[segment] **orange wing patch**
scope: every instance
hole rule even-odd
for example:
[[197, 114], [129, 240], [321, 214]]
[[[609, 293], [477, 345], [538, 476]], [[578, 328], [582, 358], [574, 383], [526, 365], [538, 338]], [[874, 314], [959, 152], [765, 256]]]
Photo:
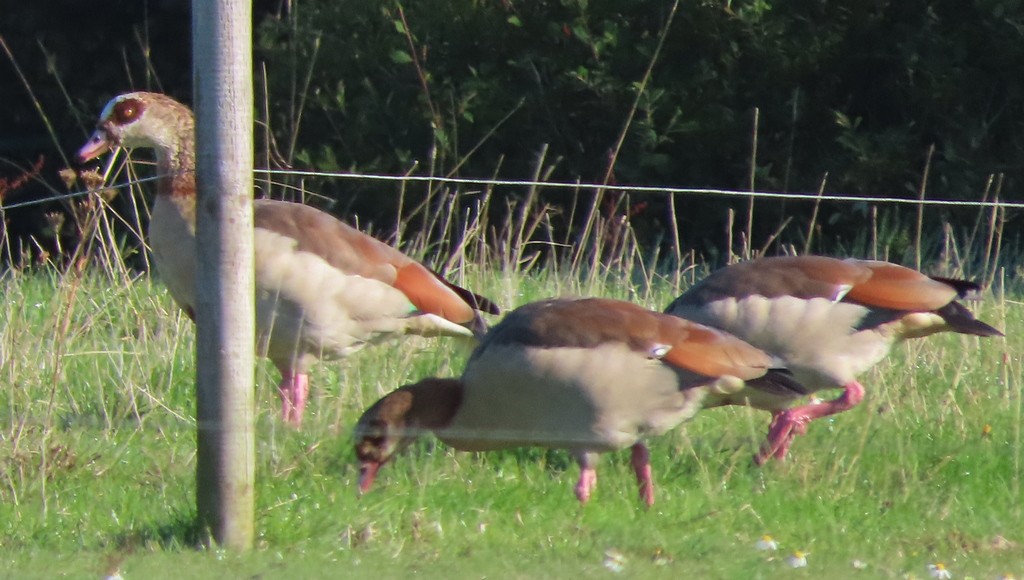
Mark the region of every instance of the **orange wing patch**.
[[473, 320], [475, 315], [473, 308], [427, 269], [418, 263], [411, 262], [397, 269], [393, 286], [405, 294], [415, 307], [420, 311], [436, 315], [458, 324], [464, 324]]
[[688, 328], [680, 328], [666, 329], [674, 335], [669, 343], [672, 347], [662, 359], [665, 363], [710, 377], [733, 376], [745, 381], [757, 378], [764, 375], [771, 363], [770, 357], [762, 351], [732, 336], [692, 323], [687, 323]]
[[871, 270], [871, 278], [854, 286], [847, 295], [847, 299], [869, 306], [898, 310], [915, 311], [928, 311], [940, 308], [957, 298], [957, 290], [949, 285], [932, 279], [912, 269], [885, 262], [859, 262]]

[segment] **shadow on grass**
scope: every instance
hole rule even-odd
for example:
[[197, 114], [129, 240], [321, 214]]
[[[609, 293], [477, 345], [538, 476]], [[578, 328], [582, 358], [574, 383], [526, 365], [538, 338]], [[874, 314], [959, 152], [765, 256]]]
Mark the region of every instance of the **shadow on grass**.
[[138, 550], [146, 550], [156, 548], [172, 551], [176, 550], [201, 549], [205, 548], [203, 541], [204, 534], [195, 513], [190, 512], [176, 515], [170, 521], [162, 523], [157, 522], [115, 535], [112, 540], [112, 544], [120, 551], [129, 553]]

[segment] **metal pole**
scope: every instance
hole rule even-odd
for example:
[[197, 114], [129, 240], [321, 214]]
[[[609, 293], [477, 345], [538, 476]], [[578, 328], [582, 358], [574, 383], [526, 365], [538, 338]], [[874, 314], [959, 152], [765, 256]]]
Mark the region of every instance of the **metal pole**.
[[196, 114], [197, 162], [197, 247], [196, 303], [197, 343], [197, 512], [207, 543], [242, 551], [252, 548], [254, 533], [254, 315], [253, 258], [253, 116], [251, 2], [247, 0], [192, 0], [194, 102]]

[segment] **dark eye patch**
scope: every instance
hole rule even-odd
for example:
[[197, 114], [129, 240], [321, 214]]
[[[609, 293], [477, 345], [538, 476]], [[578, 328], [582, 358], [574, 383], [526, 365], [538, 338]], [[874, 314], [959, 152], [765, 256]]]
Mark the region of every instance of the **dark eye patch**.
[[141, 114], [144, 108], [143, 104], [139, 101], [135, 99], [127, 99], [117, 103], [113, 109], [113, 117], [118, 124], [126, 124], [135, 121]]

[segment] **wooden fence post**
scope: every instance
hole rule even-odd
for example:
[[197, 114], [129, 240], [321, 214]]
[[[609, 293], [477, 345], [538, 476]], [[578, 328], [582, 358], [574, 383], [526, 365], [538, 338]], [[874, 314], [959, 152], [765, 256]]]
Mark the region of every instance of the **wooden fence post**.
[[254, 535], [254, 378], [253, 183], [252, 9], [250, 0], [192, 0], [194, 102], [196, 114], [197, 162], [197, 274], [196, 281], [197, 365], [197, 509], [206, 542], [237, 550], [251, 549]]

